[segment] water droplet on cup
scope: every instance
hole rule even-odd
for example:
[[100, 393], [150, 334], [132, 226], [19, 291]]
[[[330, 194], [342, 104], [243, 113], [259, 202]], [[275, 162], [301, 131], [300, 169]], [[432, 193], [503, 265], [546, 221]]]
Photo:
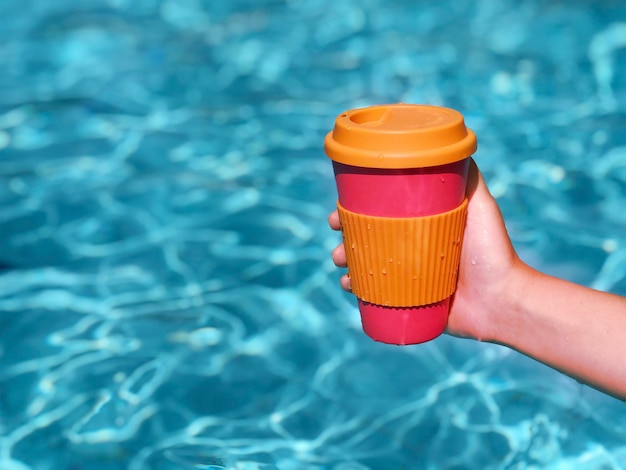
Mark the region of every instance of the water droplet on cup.
[[386, 269], [383, 269], [382, 272], [383, 275], [386, 275], [387, 273]]
[[476, 256], [472, 257], [471, 262], [472, 265], [476, 265], [478, 260], [478, 258], [479, 257]]

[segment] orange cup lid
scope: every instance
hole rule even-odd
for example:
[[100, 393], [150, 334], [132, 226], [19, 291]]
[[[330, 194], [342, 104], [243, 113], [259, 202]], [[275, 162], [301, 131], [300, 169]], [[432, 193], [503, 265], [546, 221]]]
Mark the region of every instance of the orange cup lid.
[[337, 117], [333, 131], [327, 134], [324, 145], [326, 154], [334, 161], [348, 165], [372, 168], [395, 169], [437, 166], [458, 161], [468, 157], [476, 151], [477, 146], [475, 134], [465, 126], [463, 115], [452, 109], [437, 106], [404, 104], [399, 103], [355, 109], [346, 112]]

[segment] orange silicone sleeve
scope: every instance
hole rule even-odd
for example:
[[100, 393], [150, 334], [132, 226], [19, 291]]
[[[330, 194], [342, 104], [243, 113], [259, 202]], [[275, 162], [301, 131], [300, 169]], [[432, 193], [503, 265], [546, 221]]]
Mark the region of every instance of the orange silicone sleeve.
[[391, 218], [365, 215], [348, 211], [337, 202], [349, 272], [353, 293], [362, 300], [374, 304], [393, 307], [409, 307], [431, 304], [447, 298], [455, 292], [463, 237], [467, 213], [467, 198], [454, 210], [430, 216], [410, 218]]

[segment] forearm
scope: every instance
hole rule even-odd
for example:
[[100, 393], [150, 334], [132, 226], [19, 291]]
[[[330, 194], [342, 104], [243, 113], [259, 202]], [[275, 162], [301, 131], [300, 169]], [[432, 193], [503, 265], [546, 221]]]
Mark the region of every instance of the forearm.
[[515, 276], [516, 280], [507, 300], [498, 312], [492, 312], [493, 328], [489, 340], [515, 349], [581, 381], [622, 399], [626, 398], [626, 299], [621, 297], [591, 289], [542, 274], [526, 266], [521, 266]]

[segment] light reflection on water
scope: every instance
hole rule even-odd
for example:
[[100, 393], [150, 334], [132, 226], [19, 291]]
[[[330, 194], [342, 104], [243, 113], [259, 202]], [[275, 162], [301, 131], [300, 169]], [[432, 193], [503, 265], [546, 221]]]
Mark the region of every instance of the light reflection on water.
[[362, 334], [354, 301], [340, 290], [329, 254], [339, 238], [326, 227], [326, 215], [334, 205], [334, 181], [320, 144], [339, 111], [381, 102], [426, 102], [459, 108], [479, 137], [477, 160], [501, 206], [521, 257], [543, 270], [588, 285], [626, 295], [626, 245], [623, 210], [626, 181], [624, 26], [615, 20], [626, 11], [620, 4], [513, 2], [293, 2], [91, 1], [78, 6], [65, 2], [1, 5], [0, 48], [4, 67], [0, 81], [0, 465], [4, 468], [261, 469], [476, 468], [623, 468], [626, 457], [623, 405], [504, 348], [445, 337], [421, 346], [398, 348], [374, 343]]

